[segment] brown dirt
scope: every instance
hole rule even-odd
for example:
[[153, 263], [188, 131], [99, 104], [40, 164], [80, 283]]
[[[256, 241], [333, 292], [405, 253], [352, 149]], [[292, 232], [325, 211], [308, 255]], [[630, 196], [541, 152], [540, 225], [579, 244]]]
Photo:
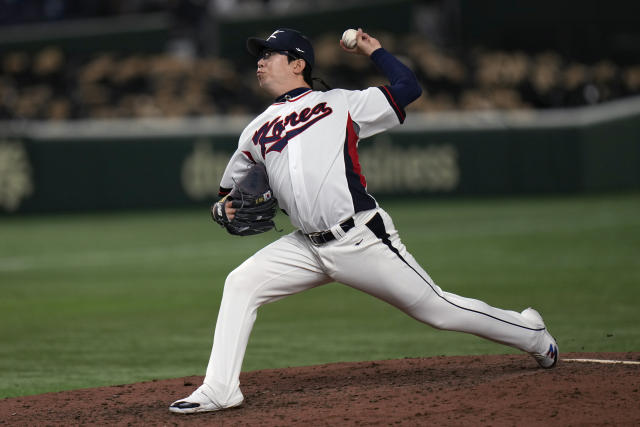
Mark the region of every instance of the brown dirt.
[[[202, 382], [202, 376], [46, 394], [0, 400], [0, 425], [259, 425], [263, 426], [284, 425], [518, 425], [640, 425], [640, 365], [611, 365], [562, 361], [553, 370], [541, 370], [528, 355], [496, 355], [490, 356], [441, 357], [352, 363], [343, 363], [242, 373], [241, 380], [245, 401], [242, 407], [219, 412], [191, 415], [169, 414], [167, 407], [172, 401], [186, 396]], [[640, 352], [628, 353], [564, 354], [563, 358], [592, 358], [640, 361]]]

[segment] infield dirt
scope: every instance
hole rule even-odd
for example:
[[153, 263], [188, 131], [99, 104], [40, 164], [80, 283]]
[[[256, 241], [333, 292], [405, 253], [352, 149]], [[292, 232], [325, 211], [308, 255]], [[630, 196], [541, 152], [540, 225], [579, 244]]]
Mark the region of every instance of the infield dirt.
[[[5, 399], [0, 400], [0, 425], [65, 425], [258, 425], [262, 426], [311, 425], [538, 425], [640, 425], [640, 365], [581, 363], [561, 360], [556, 368], [548, 370], [539, 369], [534, 360], [526, 355], [440, 357], [334, 364], [242, 373], [241, 380], [245, 401], [241, 407], [220, 412], [191, 415], [170, 414], [167, 407], [172, 401], [187, 396], [201, 383], [202, 377], [191, 377]], [[640, 352], [622, 353], [584, 353], [562, 354], [563, 359], [586, 358], [640, 361]]]

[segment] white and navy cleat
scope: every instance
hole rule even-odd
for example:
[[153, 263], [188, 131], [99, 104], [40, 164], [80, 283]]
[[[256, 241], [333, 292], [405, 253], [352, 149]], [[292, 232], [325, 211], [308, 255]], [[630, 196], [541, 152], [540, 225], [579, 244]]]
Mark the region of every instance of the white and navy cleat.
[[543, 332], [542, 343], [543, 347], [541, 352], [534, 352], [530, 353], [541, 367], [547, 369], [553, 368], [557, 363], [559, 356], [559, 350], [558, 345], [555, 339], [548, 331], [540, 314], [532, 308], [526, 308], [521, 314], [528, 320], [534, 324], [544, 328]]
[[210, 412], [222, 410], [239, 406], [242, 404], [244, 399], [241, 393], [239, 392], [228, 402], [224, 404], [219, 403], [212, 398], [213, 392], [210, 387], [205, 384], [203, 384], [189, 396], [183, 399], [177, 400], [170, 405], [169, 409], [172, 413], [183, 414], [188, 414], [204, 412]]

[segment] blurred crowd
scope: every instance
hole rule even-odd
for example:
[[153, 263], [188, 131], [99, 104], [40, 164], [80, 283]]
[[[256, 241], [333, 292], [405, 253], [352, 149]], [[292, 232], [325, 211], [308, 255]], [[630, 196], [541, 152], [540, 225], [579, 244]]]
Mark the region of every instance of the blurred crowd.
[[265, 13], [292, 12], [300, 10], [309, 11], [312, 5], [316, 11], [321, 8], [337, 4], [362, 4], [367, 0], [324, 0], [320, 5], [314, 0], [0, 0], [0, 25], [14, 25], [32, 23], [42, 23], [83, 19], [111, 17], [133, 14], [145, 14], [157, 12], [169, 12], [181, 18], [186, 18], [194, 22], [199, 18], [193, 14], [209, 10], [215, 10], [217, 14], [245, 16]]
[[41, 23], [54, 21], [114, 16], [132, 13], [145, 13], [161, 11], [165, 9], [170, 0], [47, 0], [0, 0], [0, 25], [11, 25], [40, 22]]
[[[93, 118], [179, 117], [259, 113], [270, 101], [256, 84], [255, 64], [231, 61], [213, 56], [187, 57], [170, 54], [125, 54], [114, 52], [97, 52], [88, 56], [73, 55], [54, 45], [36, 52], [19, 51], [1, 52], [0, 57], [0, 119], [29, 119], [52, 120]], [[451, 52], [435, 46], [421, 35], [375, 34], [386, 48], [414, 69], [424, 90], [424, 95], [408, 108], [417, 111], [558, 108], [594, 104], [640, 93], [640, 64], [623, 66], [606, 59], [593, 63], [580, 63], [551, 51], [533, 53], [484, 50], [480, 47], [463, 52]], [[313, 39], [316, 51], [315, 76], [320, 77], [331, 86], [354, 89], [387, 83], [367, 58], [347, 54], [340, 49], [334, 33]]]

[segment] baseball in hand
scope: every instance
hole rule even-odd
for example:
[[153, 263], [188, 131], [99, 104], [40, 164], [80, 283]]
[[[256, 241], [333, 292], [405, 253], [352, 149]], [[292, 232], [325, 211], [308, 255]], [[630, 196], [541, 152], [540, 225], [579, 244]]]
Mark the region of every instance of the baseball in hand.
[[346, 48], [352, 49], [356, 47], [357, 43], [357, 31], [354, 29], [348, 29], [343, 33], [342, 37], [342, 41]]

